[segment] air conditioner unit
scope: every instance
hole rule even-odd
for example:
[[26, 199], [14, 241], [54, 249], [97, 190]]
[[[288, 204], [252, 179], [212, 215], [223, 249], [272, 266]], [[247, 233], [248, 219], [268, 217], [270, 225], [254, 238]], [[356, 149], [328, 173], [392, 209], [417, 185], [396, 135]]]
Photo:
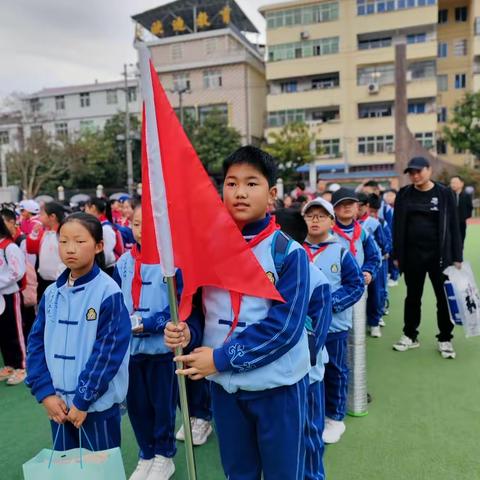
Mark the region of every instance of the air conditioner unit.
[[380, 91], [380, 87], [379, 83], [375, 82], [372, 82], [367, 85], [367, 90], [369, 94], [376, 94]]
[[407, 82], [411, 82], [413, 79], [413, 75], [411, 71], [407, 71], [406, 76], [406, 80]]
[[300, 34], [300, 36], [301, 40], [305, 40], [309, 39], [310, 35], [308, 31], [302, 31]]

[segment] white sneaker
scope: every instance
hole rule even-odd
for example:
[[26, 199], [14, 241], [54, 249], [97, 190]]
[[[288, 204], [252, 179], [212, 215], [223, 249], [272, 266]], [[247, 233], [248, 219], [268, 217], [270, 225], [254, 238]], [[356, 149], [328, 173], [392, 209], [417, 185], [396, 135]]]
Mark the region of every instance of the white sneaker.
[[345, 423], [342, 421], [337, 421], [326, 417], [324, 430], [322, 436], [323, 441], [327, 444], [333, 444], [338, 443], [346, 429]]
[[456, 353], [454, 350], [452, 343], [450, 341], [444, 342], [440, 342], [439, 340], [438, 345], [438, 349], [444, 359], [449, 359], [447, 358], [455, 359], [456, 357]]
[[172, 458], [168, 458], [161, 455], [155, 455], [154, 459], [146, 480], [169, 480], [173, 475], [175, 471], [175, 466]]
[[380, 326], [374, 326], [370, 327], [370, 336], [374, 338], [379, 338], [383, 335], [382, 334]]
[[26, 370], [24, 369], [15, 369], [12, 375], [6, 380], [6, 384], [10, 386], [11, 386], [17, 385], [25, 381], [26, 376]]
[[398, 341], [393, 345], [393, 349], [397, 351], [402, 352], [406, 351], [410, 349], [419, 348], [420, 344], [417, 340], [413, 341], [408, 337], [404, 335], [402, 335], [399, 341]]
[[[192, 440], [194, 446], [199, 446], [205, 444], [209, 436], [213, 431], [212, 427], [211, 422], [195, 417], [191, 417], [190, 419], [192, 431]], [[185, 441], [185, 434], [183, 424], [176, 434], [176, 439], [180, 441]]]
[[386, 325], [386, 324], [383, 318], [381, 318], [379, 322], [379, 326], [381, 327], [385, 327]]
[[387, 283], [388, 285], [388, 287], [393, 287], [398, 286], [399, 283], [398, 280], [395, 280], [389, 279]]
[[138, 462], [137, 466], [135, 470], [129, 478], [129, 480], [146, 480], [154, 461], [154, 459], [150, 459], [148, 460], [140, 458]]

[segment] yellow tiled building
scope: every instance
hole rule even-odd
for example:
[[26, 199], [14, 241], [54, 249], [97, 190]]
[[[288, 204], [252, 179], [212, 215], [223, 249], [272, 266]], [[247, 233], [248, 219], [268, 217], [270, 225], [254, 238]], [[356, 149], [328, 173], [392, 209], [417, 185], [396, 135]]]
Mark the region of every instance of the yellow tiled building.
[[442, 129], [451, 117], [454, 104], [469, 90], [479, 90], [480, 83], [480, 0], [301, 0], [270, 5], [260, 8], [267, 21], [267, 43], [268, 55], [266, 73], [268, 83], [266, 136], [293, 120], [307, 121], [316, 137], [316, 164], [318, 172], [349, 171], [350, 176], [367, 172], [380, 177], [393, 175], [394, 153], [395, 44], [407, 43], [407, 63], [408, 125], [419, 141], [448, 161], [460, 165], [471, 161], [470, 155], [453, 151], [442, 139]]

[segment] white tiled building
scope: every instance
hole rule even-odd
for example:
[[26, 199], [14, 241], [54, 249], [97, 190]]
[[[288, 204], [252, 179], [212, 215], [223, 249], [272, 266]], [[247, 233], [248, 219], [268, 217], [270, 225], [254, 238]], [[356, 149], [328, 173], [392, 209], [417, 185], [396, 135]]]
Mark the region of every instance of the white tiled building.
[[[119, 112], [124, 112], [126, 103], [125, 85], [123, 81], [96, 83], [88, 85], [84, 85], [45, 89], [25, 97], [22, 100], [22, 113], [25, 137], [36, 131], [42, 131], [54, 137], [69, 135], [75, 136], [82, 131], [92, 129], [99, 129], [103, 128], [107, 120]], [[130, 113], [140, 115], [141, 109], [141, 100], [136, 80], [128, 80], [128, 107]]]

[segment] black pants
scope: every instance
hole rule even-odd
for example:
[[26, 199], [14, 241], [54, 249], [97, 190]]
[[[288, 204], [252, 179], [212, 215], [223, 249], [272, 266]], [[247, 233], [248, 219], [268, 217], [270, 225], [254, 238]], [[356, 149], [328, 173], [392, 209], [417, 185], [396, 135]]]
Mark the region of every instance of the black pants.
[[438, 257], [418, 252], [409, 252], [410, 254], [405, 266], [404, 275], [407, 288], [407, 295], [405, 300], [404, 313], [404, 334], [413, 340], [415, 340], [419, 334], [418, 329], [421, 319], [421, 303], [425, 279], [427, 272], [435, 293], [437, 304], [437, 323], [439, 331], [437, 337], [439, 341], [450, 341], [453, 336], [452, 333], [454, 326], [450, 319], [447, 301], [444, 289], [444, 282], [447, 277], [442, 272]]
[[37, 290], [37, 294], [38, 304], [40, 304], [40, 301], [45, 291], [54, 281], [50, 280], [47, 280], [43, 279], [37, 271], [37, 279], [38, 283]]
[[466, 235], [467, 224], [466, 221], [460, 221], [459, 225], [460, 227], [460, 232], [461, 236], [462, 246], [463, 247], [465, 241]]
[[20, 369], [25, 368], [26, 351], [22, 325], [22, 320], [20, 310], [20, 293], [18, 293], [4, 295], [6, 306], [4, 311], [0, 316], [0, 326], [1, 330], [0, 339], [0, 349], [3, 359], [4, 365], [9, 366], [15, 369]]

